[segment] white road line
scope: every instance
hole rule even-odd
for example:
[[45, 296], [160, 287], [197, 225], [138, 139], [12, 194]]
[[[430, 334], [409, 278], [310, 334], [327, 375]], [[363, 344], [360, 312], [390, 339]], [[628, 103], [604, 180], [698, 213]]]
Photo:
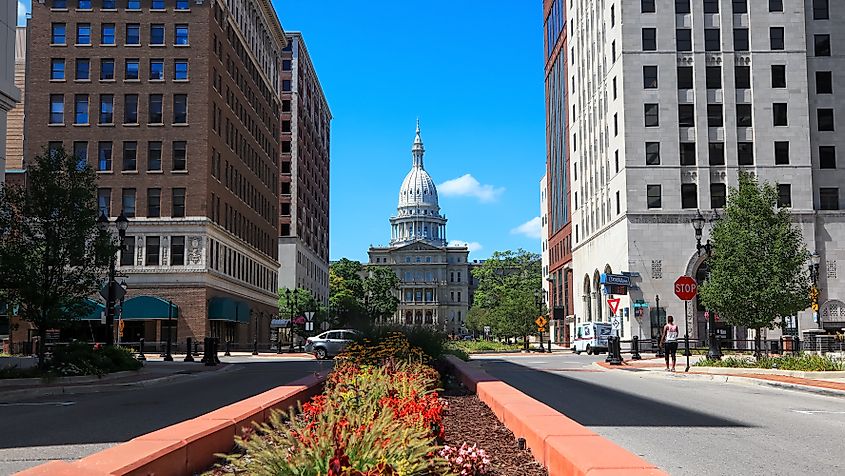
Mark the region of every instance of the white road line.
[[63, 402], [0, 402], [0, 407], [23, 406], [70, 406], [75, 404], [77, 402], [69, 401]]
[[791, 410], [794, 412], [804, 414], [845, 414], [845, 411], [835, 411], [815, 410]]

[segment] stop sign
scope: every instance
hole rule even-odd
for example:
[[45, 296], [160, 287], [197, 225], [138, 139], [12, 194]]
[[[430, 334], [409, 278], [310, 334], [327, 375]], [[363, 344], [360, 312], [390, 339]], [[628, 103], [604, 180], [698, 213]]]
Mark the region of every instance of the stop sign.
[[674, 282], [674, 292], [678, 298], [684, 301], [690, 301], [697, 295], [697, 283], [691, 276], [681, 276]]

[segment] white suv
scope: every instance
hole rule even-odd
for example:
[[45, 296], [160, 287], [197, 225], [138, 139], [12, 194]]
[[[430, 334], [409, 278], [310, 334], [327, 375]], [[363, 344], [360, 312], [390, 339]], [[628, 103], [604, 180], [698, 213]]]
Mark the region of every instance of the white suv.
[[358, 337], [358, 333], [354, 330], [345, 329], [341, 330], [333, 330], [325, 332], [316, 336], [307, 338], [304, 350], [308, 353], [313, 353], [317, 359], [324, 359], [333, 357], [341, 353], [348, 344]]

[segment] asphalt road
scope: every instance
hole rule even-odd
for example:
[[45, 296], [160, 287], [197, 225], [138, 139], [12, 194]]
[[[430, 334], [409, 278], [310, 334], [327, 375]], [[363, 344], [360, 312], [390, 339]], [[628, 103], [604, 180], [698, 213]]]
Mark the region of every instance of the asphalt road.
[[171, 382], [151, 386], [98, 393], [35, 398], [3, 404], [0, 393], [0, 475], [8, 475], [53, 459], [77, 459], [138, 436], [200, 415], [297, 379], [319, 370], [327, 370], [330, 363], [305, 360], [265, 361], [233, 358], [226, 360], [235, 364], [222, 371], [190, 375]]
[[845, 475], [845, 398], [824, 396], [796, 391], [745, 384], [665, 378], [642, 372], [600, 370], [591, 365], [598, 357], [558, 354], [550, 356], [535, 355], [487, 358], [479, 362], [486, 371], [653, 463], [673, 475], [783, 475], [790, 474]]

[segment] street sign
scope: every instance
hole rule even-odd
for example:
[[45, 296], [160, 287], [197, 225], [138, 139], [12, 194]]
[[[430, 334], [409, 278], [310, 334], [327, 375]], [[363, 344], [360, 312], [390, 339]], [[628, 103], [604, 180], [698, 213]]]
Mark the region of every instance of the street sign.
[[305, 330], [308, 331], [313, 331], [314, 329], [314, 323], [310, 321], [308, 321], [307, 323], [306, 321]]
[[539, 316], [534, 322], [536, 323], [539, 328], [540, 328], [544, 327], [547, 322], [547, 321], [544, 316]]
[[[126, 293], [126, 289], [117, 282], [112, 280], [112, 296], [115, 302], [119, 301], [124, 297]], [[108, 301], [108, 283], [102, 286], [100, 293], [104, 300]]]
[[320, 326], [323, 331], [325, 331], [329, 330], [331, 326], [329, 322], [325, 321], [320, 325]]
[[678, 298], [684, 301], [690, 301], [697, 295], [697, 283], [691, 276], [681, 276], [674, 282], [674, 292]]
[[489, 335], [491, 332], [491, 326], [484, 326], [483, 330], [485, 335]]
[[612, 299], [608, 299], [607, 302], [610, 308], [611, 312], [614, 316], [617, 312], [621, 301], [622, 300], [618, 298], [614, 298]]
[[600, 279], [600, 284], [626, 286], [626, 287], [631, 285], [631, 281], [630, 277], [625, 275], [605, 274], [601, 274]]
[[545, 327], [538, 327], [538, 332], [546, 332], [546, 331]]
[[119, 321], [119, 327], [118, 325], [119, 332], [119, 336], [122, 337], [124, 336], [125, 322], [126, 321], [120, 320]]
[[315, 313], [314, 311], [308, 311], [306, 312], [305, 313], [305, 317], [307, 322], [311, 322]]
[[612, 326], [613, 330], [617, 331], [622, 328], [621, 327], [621, 321], [618, 316], [614, 316], [612, 320]]

